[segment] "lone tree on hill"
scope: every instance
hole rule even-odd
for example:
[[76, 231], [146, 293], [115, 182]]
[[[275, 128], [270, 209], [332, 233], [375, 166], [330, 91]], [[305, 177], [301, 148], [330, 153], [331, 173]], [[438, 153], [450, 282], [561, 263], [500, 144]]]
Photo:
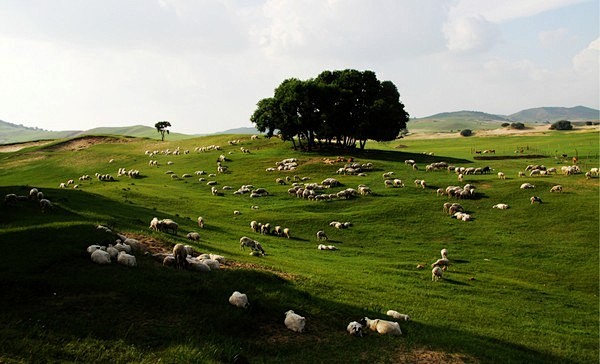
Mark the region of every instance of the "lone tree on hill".
[[155, 127], [157, 130], [161, 135], [161, 141], [164, 141], [165, 133], [169, 134], [169, 130], [166, 128], [171, 127], [171, 126], [170, 122], [166, 121], [160, 121], [155, 124]]
[[380, 82], [373, 71], [360, 71], [349, 69], [340, 71], [323, 71], [317, 78], [304, 81], [292, 78], [283, 81], [275, 90], [273, 97], [260, 100], [251, 120], [260, 132], [265, 132], [269, 138], [277, 130], [282, 140], [292, 142], [294, 149], [298, 146], [302, 149], [311, 151], [315, 146], [332, 145], [347, 148], [355, 148], [358, 142], [360, 149], [364, 149], [367, 140], [384, 141], [394, 140], [406, 126], [409, 116], [399, 98], [399, 93], [395, 85], [390, 81]]

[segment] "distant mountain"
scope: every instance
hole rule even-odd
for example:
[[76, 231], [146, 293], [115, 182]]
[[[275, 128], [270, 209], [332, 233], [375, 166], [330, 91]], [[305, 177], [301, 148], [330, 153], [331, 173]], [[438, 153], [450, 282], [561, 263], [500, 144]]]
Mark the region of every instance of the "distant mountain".
[[254, 127], [242, 127], [238, 128], [230, 129], [223, 131], [212, 134], [260, 134], [260, 132]]
[[71, 137], [77, 135], [80, 131], [49, 131], [37, 128], [26, 127], [22, 125], [18, 125], [0, 120], [0, 144], [6, 144], [17, 143], [36, 140], [57, 139]]
[[448, 112], [440, 113], [420, 119], [460, 119], [465, 120], [488, 121], [500, 121], [504, 122], [509, 121], [506, 116], [491, 114], [486, 113], [478, 111], [458, 111], [454, 112]]
[[600, 111], [598, 110], [582, 106], [571, 107], [573, 108], [557, 107], [542, 107], [523, 110], [508, 116], [511, 121], [515, 121], [527, 123], [528, 122], [549, 122], [551, 123], [559, 120], [580, 121], [591, 121], [600, 119]]

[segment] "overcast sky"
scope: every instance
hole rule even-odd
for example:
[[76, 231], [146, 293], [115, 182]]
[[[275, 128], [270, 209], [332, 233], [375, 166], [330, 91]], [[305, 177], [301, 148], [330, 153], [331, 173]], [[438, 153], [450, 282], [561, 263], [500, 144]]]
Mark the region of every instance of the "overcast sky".
[[249, 119], [260, 99], [273, 96], [274, 89], [286, 78], [310, 79], [322, 71], [349, 68], [374, 71], [380, 81], [389, 80], [396, 84], [410, 117], [423, 117], [446, 111], [473, 110], [499, 114], [509, 114], [528, 108], [546, 106], [585, 106], [600, 109], [599, 0], [205, 0], [1, 0], [0, 8], [0, 120], [51, 130], [84, 130], [99, 126], [154, 125], [157, 121], [168, 120], [173, 125], [171, 131], [193, 134], [208, 133], [252, 125]]

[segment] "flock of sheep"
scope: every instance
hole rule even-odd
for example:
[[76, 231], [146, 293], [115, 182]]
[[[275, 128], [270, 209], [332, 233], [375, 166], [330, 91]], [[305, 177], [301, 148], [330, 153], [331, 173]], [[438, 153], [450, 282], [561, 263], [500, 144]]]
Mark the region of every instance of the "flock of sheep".
[[38, 203], [42, 212], [46, 212], [51, 210], [55, 207], [50, 200], [44, 197], [44, 193], [36, 188], [31, 188], [28, 195], [19, 195], [12, 193], [6, 194], [4, 200], [5, 205], [11, 207], [16, 207], [19, 202], [33, 201]]

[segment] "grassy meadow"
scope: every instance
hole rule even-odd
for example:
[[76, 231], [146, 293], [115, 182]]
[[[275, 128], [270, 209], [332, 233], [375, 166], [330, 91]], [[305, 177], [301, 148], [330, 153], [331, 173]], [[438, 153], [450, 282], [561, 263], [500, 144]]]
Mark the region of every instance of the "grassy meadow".
[[[76, 362], [335, 363], [459, 362], [491, 363], [597, 363], [599, 358], [599, 178], [560, 175], [560, 166], [571, 164], [571, 157], [577, 156], [584, 172], [599, 165], [599, 132], [547, 132], [539, 135], [429, 139], [406, 138], [384, 143], [369, 142], [365, 151], [322, 150], [308, 153], [296, 151], [276, 138], [251, 140], [248, 135], [220, 135], [173, 141], [114, 137], [66, 140], [0, 154], [0, 193], [26, 195], [31, 187], [38, 187], [56, 207], [43, 214], [37, 204], [28, 200], [13, 207], [0, 204], [0, 362]], [[119, 265], [99, 266], [92, 263], [85, 249], [89, 244], [113, 242], [114, 237], [94, 227], [102, 223], [127, 236], [151, 240], [169, 250], [175, 243], [191, 244], [199, 251], [224, 255], [229, 262], [222, 269], [208, 273], [174, 270], [140, 253], [136, 269]], [[346, 200], [307, 201], [288, 194], [289, 185], [275, 183], [276, 178], [296, 175], [318, 183], [331, 176], [343, 184], [332, 191], [367, 184], [374, 194]], [[345, 330], [347, 324], [364, 316], [385, 319], [388, 308], [411, 315], [412, 320], [400, 323], [404, 335], [393, 337], [370, 333], [361, 338], [351, 337]], [[477, 198], [459, 201], [475, 220], [468, 222], [456, 221], [442, 211], [442, 203], [455, 200], [436, 195], [437, 188], [471, 183], [477, 188]], [[441, 160], [456, 166], [494, 168], [491, 174], [466, 176], [462, 184], [448, 171], [425, 172], [424, 165]], [[336, 175], [343, 163], [327, 164], [322, 160], [341, 156], [375, 166], [366, 176]], [[291, 228], [291, 239], [255, 234], [248, 224], [253, 220]], [[441, 248], [448, 248], [451, 265], [440, 282], [432, 282], [430, 264], [439, 258]], [[306, 333], [288, 331], [283, 324], [284, 312], [290, 309], [307, 318]], [[154, 232], [147, 227], [154, 217], [174, 219], [179, 225], [178, 235]], [[268, 254], [258, 258], [239, 248], [239, 239], [244, 235], [260, 241]], [[559, 169], [556, 175], [518, 178], [528, 164], [541, 164]], [[172, 149], [190, 150], [190, 154], [154, 156], [161, 166], [149, 168], [145, 151]], [[216, 160], [223, 153], [229, 172], [200, 182], [194, 172], [200, 170], [216, 174]], [[268, 197], [255, 198], [231, 193], [246, 183], [269, 190]], [[266, 172], [284, 158], [298, 158], [299, 166], [295, 172]], [[226, 302], [234, 290], [246, 293], [252, 305], [245, 311]], [[318, 251], [315, 232], [324, 229], [336, 251]], [[385, 188], [381, 174], [391, 171], [406, 184], [405, 188]], [[140, 169], [141, 178], [117, 177], [117, 168]], [[217, 180], [216, 187], [233, 186], [220, 196], [212, 196], [207, 181]], [[351, 228], [338, 230], [328, 225], [331, 221], [352, 222]], [[222, 151], [195, 152], [193, 148], [220, 144]], [[189, 243], [184, 235], [195, 230], [202, 236], [198, 243]], [[115, 182], [99, 182], [93, 174], [113, 174]], [[73, 178], [80, 188], [58, 189], [66, 180]], [[403, 162], [413, 158], [421, 168], [415, 171]], [[428, 188], [417, 188], [411, 181], [424, 178]], [[492, 156], [472, 153], [482, 149], [496, 149]], [[169, 169], [179, 176], [192, 173], [192, 178], [171, 179]], [[541, 196], [543, 204], [529, 204], [531, 195]], [[511, 205], [508, 210], [491, 209], [497, 202]], [[524, 181], [536, 185], [534, 190], [518, 189]], [[563, 193], [548, 192], [556, 183], [564, 187]], [[203, 216], [207, 227], [198, 229], [196, 217]], [[83, 174], [91, 175], [91, 181], [76, 181]], [[506, 173], [506, 180], [498, 180], [498, 171]], [[251, 150], [241, 154], [240, 146]]]

